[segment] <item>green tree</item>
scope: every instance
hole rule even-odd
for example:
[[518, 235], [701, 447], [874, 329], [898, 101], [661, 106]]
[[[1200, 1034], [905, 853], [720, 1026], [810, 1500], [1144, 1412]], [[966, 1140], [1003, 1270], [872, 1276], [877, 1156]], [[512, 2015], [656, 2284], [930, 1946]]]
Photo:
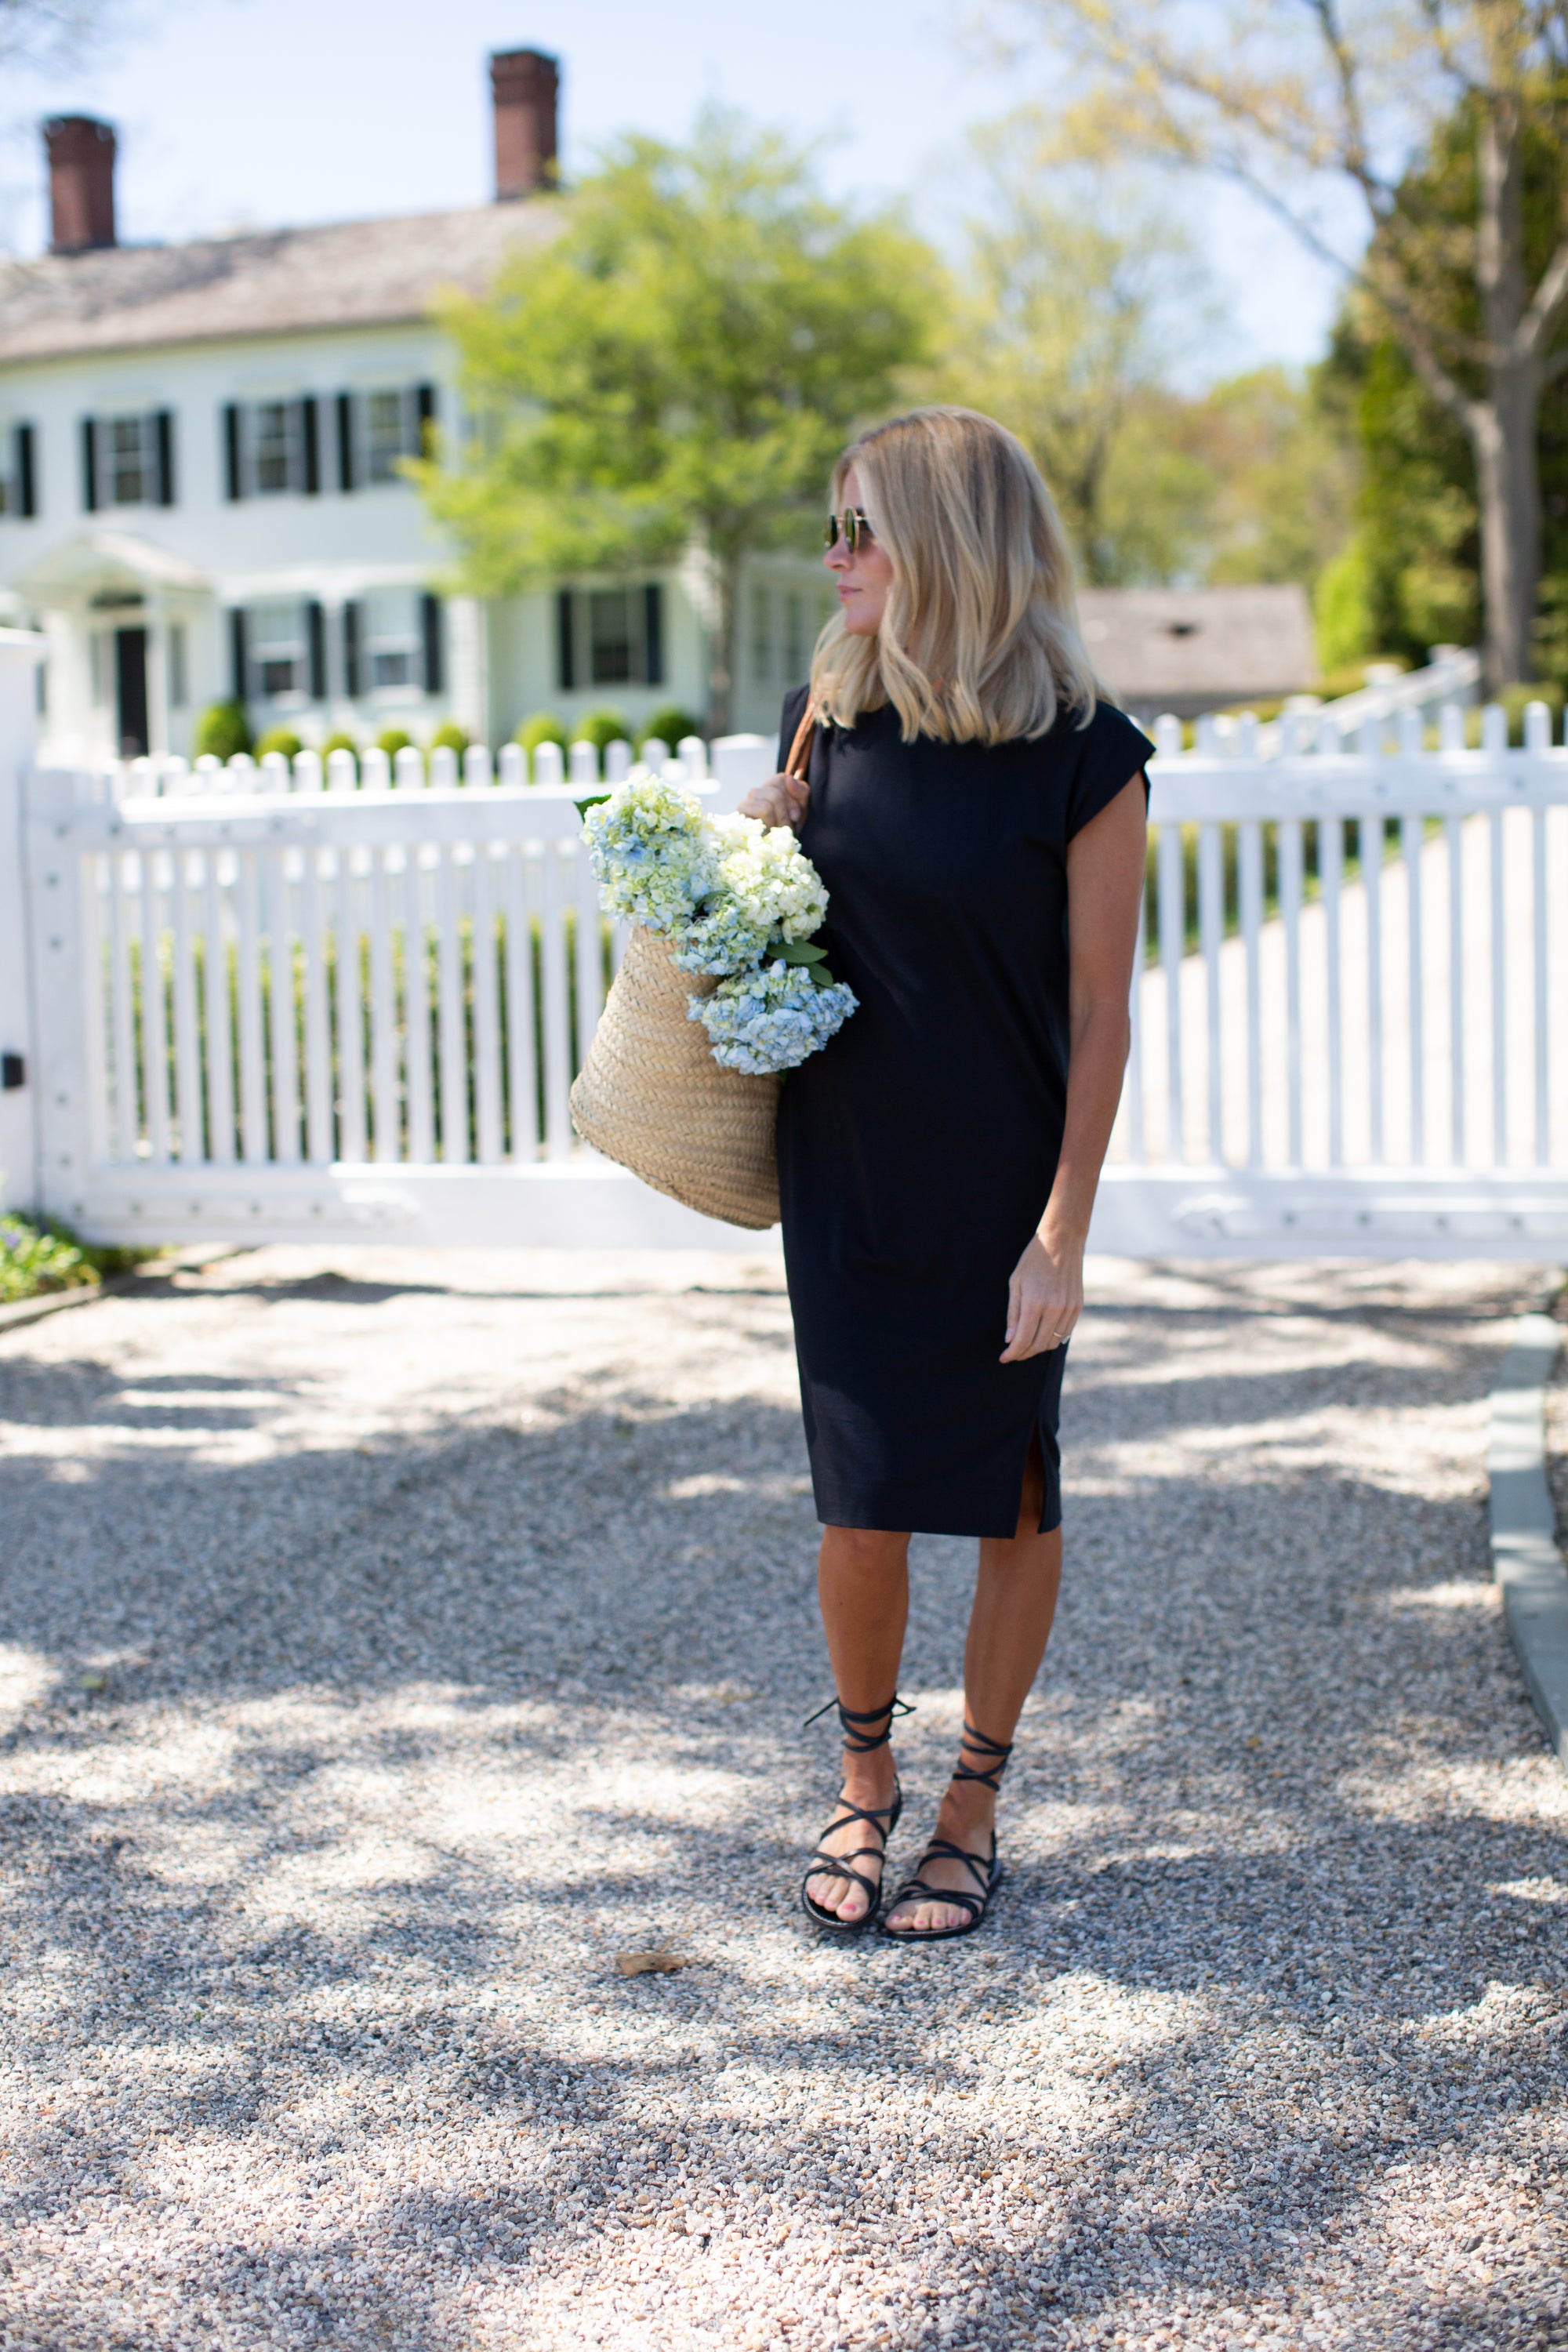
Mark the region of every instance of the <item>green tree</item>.
[[1263, 368], [1194, 395], [1176, 388], [1224, 331], [1216, 298], [1180, 221], [1118, 171], [1065, 167], [1051, 123], [1031, 110], [975, 134], [986, 201], [967, 226], [960, 304], [942, 377], [943, 390], [1005, 421], [1031, 450], [1054, 491], [1088, 583], [1115, 586], [1184, 580], [1314, 582], [1350, 530], [1355, 466], [1343, 421], [1325, 404], [1316, 375]]
[[[1166, 0], [998, 0], [998, 13], [1032, 19], [1051, 43], [1053, 78], [1072, 94], [1068, 127], [1089, 151], [1142, 149], [1247, 184], [1317, 253], [1343, 268], [1431, 397], [1463, 434], [1474, 473], [1489, 683], [1527, 678], [1542, 559], [1538, 431], [1542, 400], [1568, 366], [1561, 329], [1568, 308], [1568, 194], [1557, 165], [1568, 124], [1568, 0], [1392, 0], [1350, 11], [1337, 0], [1237, 0], [1225, 10], [1175, 8]], [[1370, 235], [1360, 260], [1349, 263], [1322, 227], [1319, 196], [1330, 184], [1355, 197]], [[1435, 204], [1426, 158], [1441, 158], [1450, 125], [1462, 142], [1468, 169], [1449, 183], [1462, 204]], [[1556, 182], [1551, 204], [1533, 209], [1531, 176], [1549, 167]]]
[[858, 220], [823, 198], [805, 154], [731, 115], [709, 111], [685, 150], [632, 136], [565, 200], [563, 233], [545, 249], [513, 261], [487, 302], [452, 301], [444, 313], [460, 349], [468, 431], [463, 445], [413, 467], [434, 513], [458, 541], [464, 584], [476, 593], [507, 593], [565, 572], [624, 573], [635, 566], [673, 561], [695, 544], [706, 563], [710, 596], [710, 717], [715, 732], [728, 728], [739, 578], [744, 559], [820, 503], [832, 460], [854, 427], [896, 398], [904, 371], [925, 357], [946, 296], [931, 251], [890, 216]]
[[[1481, 601], [1482, 520], [1472, 448], [1461, 425], [1434, 394], [1374, 306], [1352, 294], [1337, 322], [1327, 373], [1360, 444], [1363, 460], [1355, 563], [1363, 582], [1368, 646], [1417, 656], [1438, 639], [1470, 641], [1479, 630]], [[1467, 222], [1475, 212], [1478, 140], [1470, 107], [1460, 106], [1408, 176], [1404, 203], [1449, 245], [1444, 278], [1435, 273], [1434, 295], [1443, 289], [1456, 332], [1476, 331], [1476, 290], [1460, 266]], [[1542, 604], [1554, 611], [1568, 583], [1568, 393], [1557, 379], [1542, 394], [1535, 431]], [[1524, 135], [1521, 200], [1527, 265], [1539, 269], [1555, 237], [1568, 192], [1562, 151], [1533, 124]], [[1552, 677], [1561, 676], [1563, 660], [1537, 626], [1535, 659]], [[1551, 338], [1553, 361], [1568, 340], [1561, 324]]]
[[1178, 429], [1182, 445], [1207, 470], [1214, 487], [1207, 521], [1203, 576], [1213, 583], [1299, 583], [1310, 590], [1344, 546], [1352, 528], [1359, 468], [1354, 439], [1325, 387], [1323, 370], [1298, 371], [1270, 365], [1220, 382], [1189, 405]]
[[1211, 499], [1209, 477], [1171, 439], [1169, 377], [1212, 317], [1212, 303], [1194, 254], [1179, 224], [1106, 175], [1064, 173], [1055, 165], [1047, 125], [1026, 111], [975, 134], [985, 201], [966, 224], [961, 298], [942, 373], [942, 390], [1006, 424], [1028, 447], [1051, 488], [1088, 583], [1104, 586], [1163, 578], [1188, 567]]

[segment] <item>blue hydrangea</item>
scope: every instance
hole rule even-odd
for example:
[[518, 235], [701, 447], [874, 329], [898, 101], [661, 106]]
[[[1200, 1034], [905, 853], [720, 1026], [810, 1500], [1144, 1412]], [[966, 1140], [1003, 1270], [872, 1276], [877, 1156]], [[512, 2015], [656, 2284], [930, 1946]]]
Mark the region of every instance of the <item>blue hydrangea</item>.
[[772, 933], [769, 925], [758, 922], [741, 901], [726, 895], [712, 894], [686, 930], [672, 958], [679, 968], [689, 972], [724, 976], [739, 974], [754, 969], [765, 952]]
[[704, 1025], [715, 1060], [724, 1066], [754, 1076], [774, 1074], [795, 1067], [825, 1045], [857, 1008], [858, 999], [845, 983], [822, 984], [812, 978], [811, 969], [776, 958], [757, 970], [726, 978], [711, 996], [692, 1002], [689, 1015]]
[[715, 845], [696, 796], [645, 770], [636, 770], [608, 799], [587, 812], [584, 832], [605, 912], [637, 922], [663, 937], [683, 933], [715, 880]]

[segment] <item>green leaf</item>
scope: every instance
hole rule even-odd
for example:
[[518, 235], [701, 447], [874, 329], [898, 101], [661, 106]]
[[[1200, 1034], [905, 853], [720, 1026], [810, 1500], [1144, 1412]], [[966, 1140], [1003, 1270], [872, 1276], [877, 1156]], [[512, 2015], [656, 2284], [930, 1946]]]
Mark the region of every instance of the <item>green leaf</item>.
[[594, 807], [602, 804], [613, 796], [607, 792], [584, 797], [575, 801], [575, 805], [581, 818], [585, 818], [588, 811]]
[[513, 252], [484, 301], [451, 296], [439, 308], [462, 360], [465, 424], [405, 467], [456, 543], [461, 577], [476, 593], [510, 594], [572, 570], [615, 572], [677, 562], [694, 538], [731, 571], [748, 551], [788, 535], [806, 541], [832, 463], [857, 425], [895, 404], [908, 370], [931, 358], [949, 304], [942, 264], [891, 210], [867, 215], [832, 202], [819, 186], [812, 151], [710, 109], [681, 148], [636, 135], [616, 142], [565, 201], [541, 198], [542, 235]]
[[825, 964], [815, 964], [810, 969], [811, 979], [817, 985], [823, 987], [830, 987], [836, 984], [833, 976]]
[[781, 940], [776, 943], [770, 941], [767, 953], [772, 958], [780, 958], [791, 965], [812, 965], [825, 961], [826, 950], [809, 942]]

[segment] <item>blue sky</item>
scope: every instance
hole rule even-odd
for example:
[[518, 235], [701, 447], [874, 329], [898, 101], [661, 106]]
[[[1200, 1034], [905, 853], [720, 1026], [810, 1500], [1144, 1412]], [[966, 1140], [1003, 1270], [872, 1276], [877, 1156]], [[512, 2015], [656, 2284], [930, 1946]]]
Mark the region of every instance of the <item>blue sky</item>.
[[[563, 63], [563, 158], [568, 170], [584, 168], [596, 145], [626, 127], [679, 138], [704, 98], [719, 98], [801, 136], [828, 134], [823, 175], [843, 194], [909, 197], [923, 225], [940, 236], [956, 207], [965, 125], [996, 116], [1044, 88], [1047, 72], [1003, 67], [963, 36], [964, 0], [120, 0], [121, 37], [92, 64], [70, 72], [8, 77], [0, 126], [0, 243], [15, 252], [38, 251], [45, 234], [37, 119], [47, 111], [89, 110], [113, 120], [121, 132], [121, 236], [169, 240], [237, 226], [302, 222], [481, 203], [490, 195], [486, 54], [494, 47], [539, 46]], [[1187, 188], [1180, 198], [1222, 288], [1228, 321], [1206, 372], [1219, 374], [1268, 359], [1306, 361], [1320, 352], [1335, 299], [1331, 280], [1253, 205], [1232, 193]]]

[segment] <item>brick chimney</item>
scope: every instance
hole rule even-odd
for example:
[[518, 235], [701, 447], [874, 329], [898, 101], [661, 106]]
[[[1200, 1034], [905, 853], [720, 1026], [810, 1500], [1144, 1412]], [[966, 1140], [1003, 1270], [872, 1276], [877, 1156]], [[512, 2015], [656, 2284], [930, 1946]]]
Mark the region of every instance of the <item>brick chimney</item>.
[[51, 252], [66, 254], [116, 245], [113, 178], [117, 140], [111, 126], [89, 118], [68, 116], [48, 120], [43, 127], [50, 175]]
[[556, 178], [559, 60], [540, 51], [525, 49], [491, 54], [490, 75], [493, 99], [497, 201], [523, 197], [553, 185]]

